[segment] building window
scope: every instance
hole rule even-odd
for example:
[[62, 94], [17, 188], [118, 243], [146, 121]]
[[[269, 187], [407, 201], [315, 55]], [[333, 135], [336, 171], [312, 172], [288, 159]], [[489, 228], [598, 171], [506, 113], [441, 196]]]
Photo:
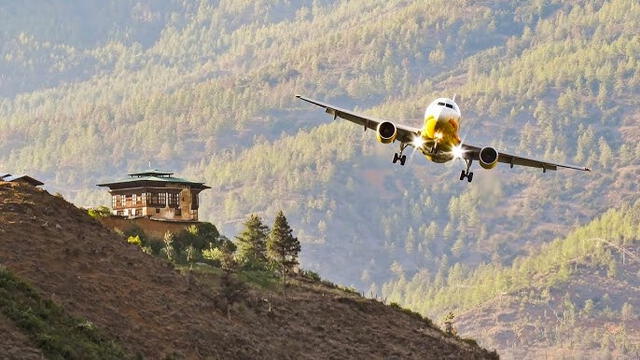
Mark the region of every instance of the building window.
[[166, 202], [166, 194], [164, 193], [151, 193], [151, 203], [152, 205], [161, 206], [165, 206]]
[[135, 216], [142, 216], [142, 209], [136, 209], [135, 212]]
[[114, 209], [124, 207], [123, 204], [124, 196], [122, 195], [114, 195], [112, 200], [113, 204], [112, 204]]
[[155, 209], [156, 214], [159, 214], [160, 213], [160, 209], [158, 208]]
[[117, 211], [117, 216], [122, 217], [124, 217], [124, 212], [122, 211]]
[[178, 216], [182, 216], [181, 209], [176, 209], [175, 211], [175, 215]]
[[169, 193], [168, 196], [168, 202], [169, 206], [177, 206], [178, 204], [178, 202], [179, 194], [175, 193]]

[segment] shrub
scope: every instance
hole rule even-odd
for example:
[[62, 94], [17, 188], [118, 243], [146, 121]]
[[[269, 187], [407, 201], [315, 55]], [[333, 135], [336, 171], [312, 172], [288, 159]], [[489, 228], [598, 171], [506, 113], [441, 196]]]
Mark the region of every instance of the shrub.
[[133, 244], [142, 247], [142, 243], [141, 239], [139, 235], [135, 235], [137, 236], [129, 236], [128, 240], [126, 241], [130, 244]]
[[100, 206], [98, 207], [89, 209], [88, 211], [88, 215], [95, 219], [104, 218], [104, 217], [108, 217], [112, 214], [109, 208], [104, 206]]
[[309, 270], [306, 270], [302, 271], [302, 276], [306, 278], [311, 280], [320, 282], [322, 280], [319, 274], [313, 271]]

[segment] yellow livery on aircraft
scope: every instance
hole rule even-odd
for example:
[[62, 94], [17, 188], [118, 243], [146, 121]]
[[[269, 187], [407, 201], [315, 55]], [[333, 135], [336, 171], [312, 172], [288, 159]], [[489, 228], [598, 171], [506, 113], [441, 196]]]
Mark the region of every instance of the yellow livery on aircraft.
[[339, 117], [361, 125], [366, 129], [375, 130], [378, 141], [387, 144], [397, 141], [400, 143], [400, 151], [394, 155], [393, 163], [405, 164], [407, 158], [404, 151], [408, 146], [412, 146], [424, 154], [427, 159], [437, 163], [443, 163], [458, 158], [464, 160], [467, 168], [461, 171], [460, 180], [466, 179], [471, 183], [474, 173], [470, 171], [473, 161], [477, 161], [483, 169], [493, 169], [499, 162], [508, 164], [512, 167], [516, 165], [539, 168], [544, 171], [564, 168], [590, 172], [590, 168], [558, 164], [550, 162], [536, 160], [500, 152], [491, 146], [480, 147], [464, 143], [459, 134], [461, 115], [460, 108], [453, 99], [445, 98], [439, 98], [433, 101], [425, 110], [423, 128], [416, 128], [360, 114], [298, 95], [298, 98], [321, 107], [335, 118]]

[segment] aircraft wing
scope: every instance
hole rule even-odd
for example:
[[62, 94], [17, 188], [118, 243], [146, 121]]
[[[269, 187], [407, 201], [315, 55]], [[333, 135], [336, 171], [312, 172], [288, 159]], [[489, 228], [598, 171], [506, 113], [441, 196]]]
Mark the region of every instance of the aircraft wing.
[[[382, 122], [387, 121], [385, 120], [375, 118], [347, 110], [299, 95], [296, 95], [297, 98], [324, 108], [326, 113], [333, 115], [334, 119], [339, 117], [363, 126], [367, 129], [368, 128], [377, 131], [377, 126]], [[398, 140], [404, 143], [411, 143], [415, 137], [420, 135], [420, 129], [394, 123], [398, 130], [397, 140]]]
[[[498, 162], [509, 164], [512, 168], [515, 165], [537, 168], [543, 169], [543, 171], [550, 170], [556, 170], [559, 168], [564, 168], [582, 171], [591, 171], [589, 168], [570, 165], [560, 164], [532, 159], [513, 155], [501, 152], [498, 150], [499, 155]], [[481, 148], [473, 145], [463, 144], [462, 147], [465, 151], [464, 156], [465, 158], [478, 161]]]

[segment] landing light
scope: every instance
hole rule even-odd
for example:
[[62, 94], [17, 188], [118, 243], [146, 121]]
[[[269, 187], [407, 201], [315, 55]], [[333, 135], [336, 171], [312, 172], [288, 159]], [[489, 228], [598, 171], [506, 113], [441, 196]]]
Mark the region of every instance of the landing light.
[[421, 148], [424, 144], [425, 143], [424, 139], [420, 136], [415, 136], [412, 141], [412, 145], [417, 149]]
[[457, 145], [453, 147], [451, 151], [454, 158], [460, 159], [463, 158], [465, 151], [462, 147], [461, 145]]

